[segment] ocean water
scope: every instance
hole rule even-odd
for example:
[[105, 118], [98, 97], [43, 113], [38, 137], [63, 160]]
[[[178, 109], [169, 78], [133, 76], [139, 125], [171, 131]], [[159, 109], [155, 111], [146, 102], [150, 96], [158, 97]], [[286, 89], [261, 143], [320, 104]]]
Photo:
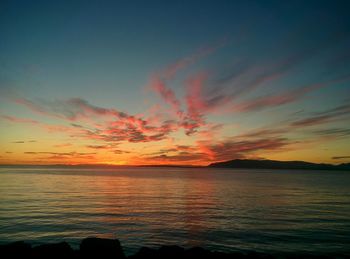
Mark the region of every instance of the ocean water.
[[143, 246], [155, 247], [174, 244], [186, 247], [200, 246], [219, 251], [256, 251], [272, 253], [286, 252], [327, 253], [332, 252], [349, 253], [350, 235], [350, 172], [322, 171], [214, 169], [178, 168], [129, 168], [107, 169], [9, 168], [1, 167], [0, 172], [0, 243], [6, 243], [19, 240], [25, 240], [35, 244], [60, 241], [64, 240], [76, 247], [82, 238], [93, 236], [119, 239], [128, 254], [133, 253]]

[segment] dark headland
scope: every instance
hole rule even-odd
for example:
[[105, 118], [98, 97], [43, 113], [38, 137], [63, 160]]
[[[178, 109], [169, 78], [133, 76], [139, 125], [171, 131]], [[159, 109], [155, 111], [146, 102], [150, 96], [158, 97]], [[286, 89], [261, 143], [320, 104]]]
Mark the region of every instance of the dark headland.
[[236, 258], [309, 258], [349, 258], [349, 254], [334, 253], [330, 254], [308, 254], [284, 253], [274, 254], [251, 252], [237, 252], [227, 253], [211, 251], [200, 247], [195, 247], [187, 249], [177, 246], [163, 246], [158, 249], [143, 247], [136, 253], [134, 255], [126, 256], [120, 243], [117, 239], [87, 238], [82, 240], [79, 249], [73, 249], [68, 243], [63, 242], [52, 244], [45, 244], [32, 247], [29, 243], [21, 242], [16, 242], [4, 245], [0, 245], [0, 258], [37, 258], [41, 259], [52, 258], [95, 258], [102, 259], [107, 258], [122, 259], [126, 258], [133, 259], [150, 259], [155, 258], [159, 259], [186, 258], [190, 259], [205, 258], [221, 259]]
[[321, 164], [302, 161], [287, 161], [265, 160], [256, 160], [240, 159], [231, 160], [222, 162], [212, 163], [207, 167], [220, 168], [235, 168], [258, 169], [290, 169], [313, 170], [350, 170], [350, 163], [345, 163], [337, 165], [319, 163]]

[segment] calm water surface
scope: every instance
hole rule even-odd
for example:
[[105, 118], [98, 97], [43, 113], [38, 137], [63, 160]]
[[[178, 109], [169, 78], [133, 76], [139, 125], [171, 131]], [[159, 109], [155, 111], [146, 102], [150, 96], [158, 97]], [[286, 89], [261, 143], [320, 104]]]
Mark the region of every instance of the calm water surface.
[[299, 252], [349, 252], [350, 236], [350, 172], [267, 170], [161, 168], [123, 168], [110, 170], [104, 169], [0, 168], [0, 242], [5, 243], [18, 240], [26, 240], [35, 244], [65, 240], [74, 246], [83, 238], [90, 236], [118, 238], [129, 253], [133, 253], [141, 246], [156, 247], [160, 245], [171, 244], [181, 245], [186, 247], [201, 246], [220, 251], [254, 250], [273, 253], [282, 251]]

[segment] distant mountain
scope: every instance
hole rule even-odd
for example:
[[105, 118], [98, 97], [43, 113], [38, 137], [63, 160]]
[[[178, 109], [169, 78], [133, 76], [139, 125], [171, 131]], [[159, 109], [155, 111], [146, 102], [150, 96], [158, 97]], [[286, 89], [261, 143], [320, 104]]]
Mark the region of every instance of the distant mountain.
[[207, 167], [222, 168], [236, 168], [259, 169], [292, 169], [325, 170], [350, 170], [350, 163], [342, 164], [338, 165], [326, 164], [321, 164], [313, 163], [302, 161], [287, 161], [265, 160], [255, 160], [241, 159], [232, 160], [228, 161], [213, 163]]

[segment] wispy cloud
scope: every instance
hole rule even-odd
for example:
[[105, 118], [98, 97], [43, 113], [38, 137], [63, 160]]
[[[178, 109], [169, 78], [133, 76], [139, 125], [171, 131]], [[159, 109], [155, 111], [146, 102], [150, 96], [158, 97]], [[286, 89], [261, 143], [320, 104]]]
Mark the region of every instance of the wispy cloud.
[[61, 143], [63, 144], [57, 144], [53, 146], [56, 148], [58, 148], [69, 147], [73, 145], [70, 143]]
[[28, 100], [27, 98], [16, 98], [14, 101], [19, 104], [25, 106], [31, 110], [38, 113], [48, 116], [52, 116], [73, 121], [74, 121], [80, 118], [89, 118], [93, 115], [104, 116], [112, 116], [120, 118], [126, 118], [129, 116], [127, 114], [118, 111], [114, 109], [108, 109], [99, 107], [92, 105], [84, 99], [78, 98], [73, 98], [66, 100], [59, 100], [49, 101], [40, 99], [37, 101]]
[[329, 129], [315, 130], [312, 132], [313, 134], [328, 137], [332, 136], [339, 137], [346, 137], [350, 136], [350, 128], [331, 128]]
[[25, 151], [24, 154], [33, 156], [40, 159], [44, 159], [49, 160], [55, 162], [60, 162], [64, 161], [69, 162], [79, 160], [84, 160], [87, 162], [91, 163], [92, 160], [93, 162], [97, 153], [95, 152], [74, 152], [76, 151], [68, 152], [58, 152], [42, 151], [36, 152], [38, 151]]
[[25, 151], [24, 154], [28, 154], [32, 155], [41, 154], [55, 155], [60, 156], [67, 156], [78, 155], [82, 156], [89, 155], [93, 155], [97, 153], [95, 152], [58, 152], [42, 151], [36, 152], [38, 151]]
[[157, 73], [160, 79], [165, 80], [169, 80], [173, 79], [180, 70], [183, 70], [193, 64], [197, 62], [201, 59], [208, 56], [209, 55], [228, 44], [228, 38], [224, 37], [217, 42], [211, 45], [203, 47], [199, 49], [194, 53], [186, 57], [184, 57], [169, 65], [164, 69], [161, 71]]
[[349, 159], [350, 157], [350, 156], [336, 156], [332, 157], [332, 159], [337, 160], [345, 159]]
[[333, 85], [341, 82], [348, 81], [350, 78], [349, 76], [346, 76], [320, 83], [317, 83], [307, 86], [300, 87], [292, 90], [289, 90], [279, 94], [274, 94], [266, 96], [258, 97], [248, 100], [244, 101], [233, 106], [234, 111], [244, 112], [259, 111], [265, 108], [269, 108], [286, 104], [298, 101], [309, 93], [321, 88]]
[[291, 126], [297, 127], [301, 127], [313, 126], [326, 123], [332, 122], [346, 116], [350, 115], [350, 104], [344, 104], [328, 110], [322, 111], [324, 112], [319, 112], [312, 116], [304, 119], [298, 120], [292, 123], [291, 122]]
[[10, 143], [19, 144], [30, 143], [34, 143], [38, 141], [35, 140], [22, 140], [18, 141], [14, 141]]
[[24, 123], [34, 124], [38, 124], [39, 122], [35, 120], [23, 118], [19, 118], [17, 117], [5, 115], [1, 115], [0, 117], [3, 119], [7, 120], [11, 122]]
[[85, 147], [92, 149], [101, 149], [101, 150], [105, 149], [109, 149], [112, 147], [108, 145], [88, 145]]

